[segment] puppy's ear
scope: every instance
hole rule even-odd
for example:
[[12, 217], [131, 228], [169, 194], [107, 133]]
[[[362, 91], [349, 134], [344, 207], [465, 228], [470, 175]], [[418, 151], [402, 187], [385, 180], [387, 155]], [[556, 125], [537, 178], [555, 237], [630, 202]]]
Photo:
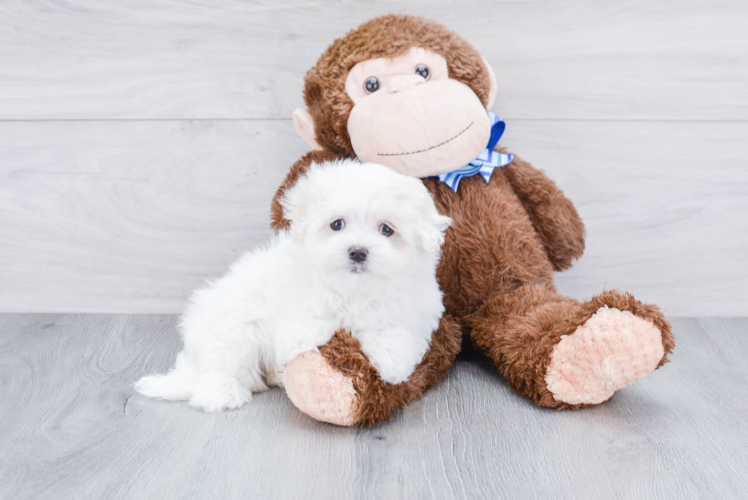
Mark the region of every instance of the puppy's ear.
[[393, 184], [394, 188], [392, 193], [396, 200], [402, 203], [400, 206], [403, 213], [408, 214], [405, 220], [410, 221], [410, 231], [414, 236], [414, 242], [417, 247], [427, 252], [437, 252], [440, 248], [444, 241], [444, 233], [452, 222], [451, 218], [439, 214], [432, 197], [420, 179], [399, 174], [392, 171], [388, 174], [398, 177], [397, 182]]
[[305, 219], [311, 204], [311, 195], [309, 192], [310, 183], [307, 175], [301, 177], [293, 187], [286, 191], [285, 195], [281, 198], [280, 203], [283, 208], [285, 218], [291, 222], [290, 231], [295, 238], [299, 238], [304, 233], [302, 229], [305, 223]]
[[428, 252], [435, 252], [439, 250], [444, 241], [444, 234], [447, 229], [452, 223], [452, 218], [438, 214], [432, 204], [431, 210], [423, 211], [427, 214], [422, 218], [416, 232], [418, 236], [418, 243], [421, 248]]

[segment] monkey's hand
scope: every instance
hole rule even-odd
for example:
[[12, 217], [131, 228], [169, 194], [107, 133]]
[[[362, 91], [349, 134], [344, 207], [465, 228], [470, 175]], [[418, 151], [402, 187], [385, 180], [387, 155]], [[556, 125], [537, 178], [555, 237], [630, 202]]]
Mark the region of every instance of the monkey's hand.
[[570, 268], [573, 260], [581, 257], [585, 247], [585, 228], [576, 210], [571, 202], [557, 186], [541, 171], [515, 156], [513, 161], [501, 169], [527, 212], [535, 229], [540, 237], [549, 258], [555, 270], [559, 271]]

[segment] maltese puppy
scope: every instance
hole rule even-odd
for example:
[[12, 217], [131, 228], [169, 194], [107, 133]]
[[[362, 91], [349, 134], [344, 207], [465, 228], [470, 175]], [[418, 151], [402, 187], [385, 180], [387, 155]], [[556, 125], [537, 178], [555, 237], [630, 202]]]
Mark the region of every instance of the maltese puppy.
[[280, 383], [285, 365], [299, 355], [324, 345], [340, 327], [360, 341], [362, 350], [384, 381], [394, 384], [407, 380], [430, 347], [431, 337], [443, 313], [442, 296], [435, 277], [444, 232], [452, 220], [438, 213], [428, 191], [420, 180], [397, 173], [382, 165], [346, 161], [313, 165], [281, 201], [285, 217], [292, 222], [290, 231], [281, 231], [268, 247], [248, 252], [235, 263], [227, 275], [195, 293], [180, 323], [184, 346], [169, 374], [146, 376], [136, 383], [136, 390], [146, 396], [171, 400], [187, 400], [190, 405], [210, 412], [239, 407], [250, 400], [252, 393]]

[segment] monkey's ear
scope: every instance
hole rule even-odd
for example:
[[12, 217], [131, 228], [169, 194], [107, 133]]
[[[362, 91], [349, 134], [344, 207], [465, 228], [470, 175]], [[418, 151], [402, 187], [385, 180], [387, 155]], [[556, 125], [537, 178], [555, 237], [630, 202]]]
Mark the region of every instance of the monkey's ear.
[[488, 98], [487, 109], [490, 109], [494, 104], [497, 93], [497, 85], [495, 75], [491, 67], [485, 57], [482, 57], [483, 62], [488, 70], [489, 74], [490, 86]]
[[317, 141], [314, 126], [314, 121], [308, 109], [304, 108], [297, 108], [293, 114], [293, 123], [296, 130], [300, 137], [307, 142], [309, 146], [316, 150], [322, 150]]

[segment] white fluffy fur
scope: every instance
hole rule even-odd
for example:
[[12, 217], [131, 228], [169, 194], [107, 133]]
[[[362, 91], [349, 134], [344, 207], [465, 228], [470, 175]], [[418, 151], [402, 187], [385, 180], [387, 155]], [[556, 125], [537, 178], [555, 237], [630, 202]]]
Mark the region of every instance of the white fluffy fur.
[[[362, 344], [362, 349], [385, 382], [398, 383], [407, 380], [428, 349], [432, 335], [444, 310], [435, 275], [443, 234], [451, 219], [438, 214], [429, 193], [419, 180], [401, 175], [381, 165], [360, 163], [351, 160], [313, 166], [288, 193], [283, 202], [285, 216], [292, 222], [290, 232], [281, 232], [268, 247], [246, 253], [224, 277], [195, 293], [180, 325], [185, 348], [177, 357], [175, 366], [169, 374], [143, 377], [136, 385], [136, 390], [147, 396], [172, 400], [189, 400], [189, 404], [209, 412], [238, 407], [250, 400], [252, 395], [280, 382], [284, 365], [297, 356], [325, 344], [339, 327], [346, 328]], [[369, 257], [360, 265], [349, 259], [350, 247], [367, 248]], [[339, 231], [331, 230], [330, 223], [343, 218], [346, 227]], [[384, 222], [396, 231], [386, 238], [379, 229]]]

